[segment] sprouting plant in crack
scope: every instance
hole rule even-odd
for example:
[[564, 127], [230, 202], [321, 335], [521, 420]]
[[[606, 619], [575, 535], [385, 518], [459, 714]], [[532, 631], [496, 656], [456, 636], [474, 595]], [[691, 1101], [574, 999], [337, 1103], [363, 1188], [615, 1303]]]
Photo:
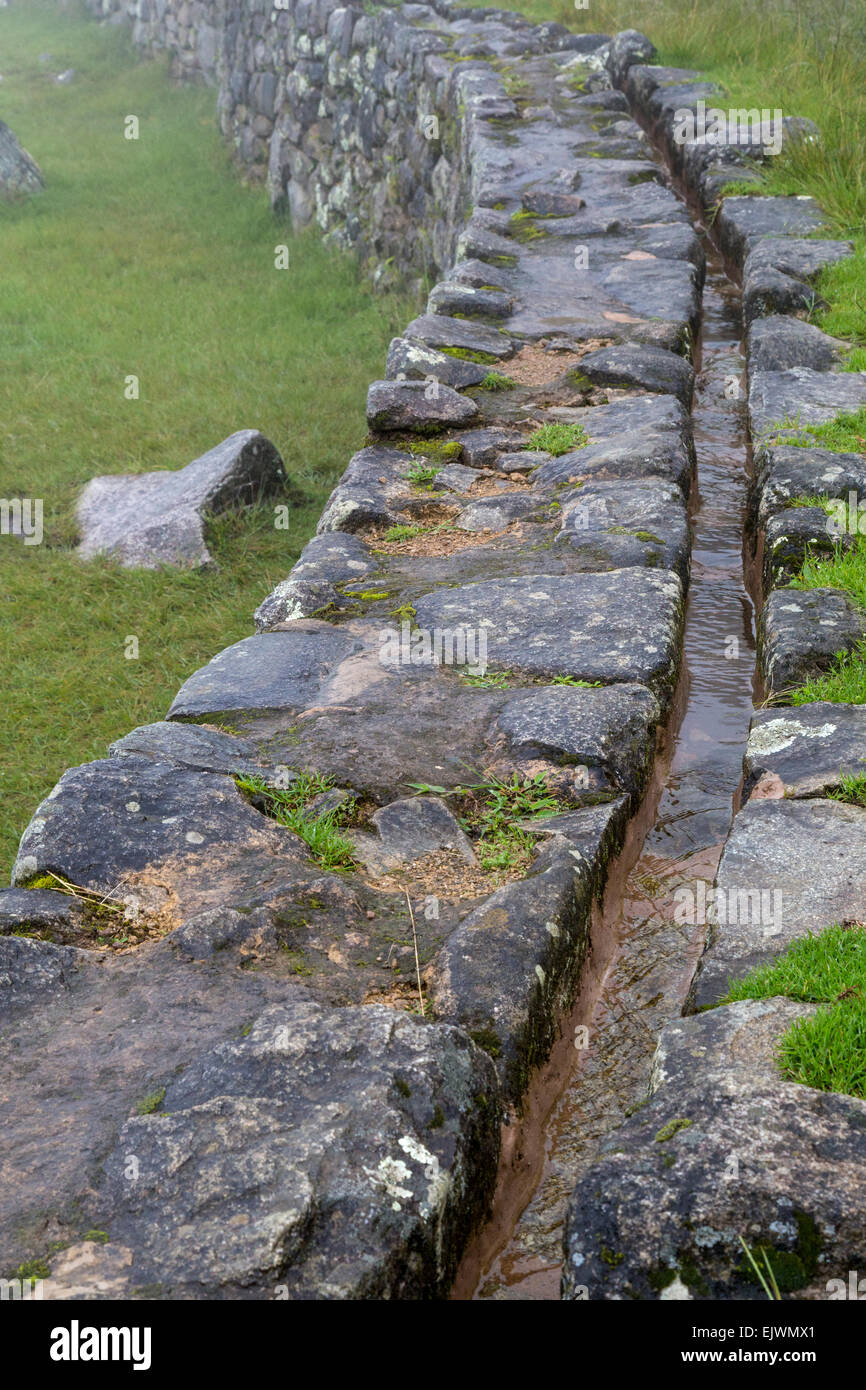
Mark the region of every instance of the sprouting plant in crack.
[[560, 800], [550, 788], [543, 773], [522, 777], [516, 771], [508, 781], [491, 775], [477, 782], [450, 788], [424, 783], [408, 783], [419, 794], [462, 797], [465, 809], [459, 820], [464, 829], [475, 838], [478, 858], [482, 868], [489, 872], [522, 867], [530, 862], [535, 844], [534, 836], [519, 822], [552, 816], [563, 809]]
[[781, 1296], [775, 1274], [765, 1249], [761, 1248], [759, 1252], [763, 1259], [766, 1270], [762, 1270], [751, 1249], [744, 1239], [740, 1235], [739, 1240], [747, 1259], [768, 1299], [772, 1301], [781, 1301]]
[[298, 772], [288, 788], [276, 788], [259, 776], [239, 776], [234, 779], [240, 791], [265, 814], [300, 837], [307, 846], [313, 859], [327, 870], [347, 870], [356, 867], [354, 845], [341, 831], [354, 812], [354, 801], [350, 799], [337, 808], [317, 809], [308, 805], [311, 800], [333, 789], [333, 779], [318, 773]]
[[589, 443], [589, 439], [583, 427], [576, 423], [550, 422], [538, 427], [525, 443], [525, 448], [535, 451], [544, 451], [556, 456], [584, 447]]
[[404, 477], [412, 486], [422, 490], [431, 490], [437, 475], [442, 469], [443, 465], [424, 463], [420, 461], [412, 465]]

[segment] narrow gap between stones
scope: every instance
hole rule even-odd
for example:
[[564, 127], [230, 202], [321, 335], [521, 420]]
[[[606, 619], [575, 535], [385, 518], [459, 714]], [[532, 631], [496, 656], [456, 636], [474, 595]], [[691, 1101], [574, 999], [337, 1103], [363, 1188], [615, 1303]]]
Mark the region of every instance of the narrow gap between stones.
[[700, 336], [694, 352], [696, 383], [691, 415], [698, 468], [691, 490], [692, 560], [679, 691], [657, 758], [654, 780], [609, 876], [602, 908], [596, 912], [580, 993], [550, 1060], [533, 1081], [521, 1115], [506, 1129], [493, 1214], [464, 1257], [454, 1288], [455, 1299], [552, 1300], [559, 1298], [562, 1231], [566, 1205], [577, 1179], [595, 1161], [601, 1141], [644, 1100], [656, 1041], [665, 1023], [680, 1015], [703, 943], [705, 926], [676, 921], [677, 905], [690, 891], [698, 904], [713, 882], [740, 793], [743, 754], [756, 696], [754, 606], [743, 544], [749, 452], [742, 382], [745, 370], [738, 285], [691, 202], [672, 179], [661, 152], [653, 150], [673, 190], [684, 200], [703, 245], [707, 263]]

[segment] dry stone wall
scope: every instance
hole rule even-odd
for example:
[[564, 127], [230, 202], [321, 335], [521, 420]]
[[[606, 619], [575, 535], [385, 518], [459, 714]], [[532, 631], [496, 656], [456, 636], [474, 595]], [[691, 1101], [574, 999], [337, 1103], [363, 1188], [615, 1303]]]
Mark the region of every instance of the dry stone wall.
[[136, 43], [149, 53], [169, 52], [175, 74], [215, 84], [220, 126], [249, 175], [266, 180], [273, 205], [288, 205], [295, 226], [315, 223], [339, 244], [359, 251], [379, 280], [391, 271], [439, 273], [449, 262], [473, 194], [469, 182], [474, 118], [504, 95], [496, 71], [474, 65], [471, 59], [555, 51], [578, 51], [587, 41], [556, 24], [537, 26], [507, 11], [488, 11], [482, 34], [474, 17], [441, 0], [429, 5], [338, 4], [333, 0], [182, 0], [89, 0], [97, 14], [129, 17]]

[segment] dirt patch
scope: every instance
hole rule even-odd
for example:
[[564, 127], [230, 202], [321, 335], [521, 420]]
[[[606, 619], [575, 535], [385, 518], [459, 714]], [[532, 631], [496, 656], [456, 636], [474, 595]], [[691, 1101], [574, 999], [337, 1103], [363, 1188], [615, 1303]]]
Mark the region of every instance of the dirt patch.
[[520, 385], [539, 386], [550, 384], [571, 370], [579, 370], [579, 363], [584, 356], [610, 344], [613, 339], [590, 339], [577, 351], [552, 351], [545, 348], [546, 340], [542, 339], [536, 344], [527, 344], [503, 365], [508, 376]]
[[528, 479], [520, 475], [501, 473], [490, 470], [483, 470], [478, 479], [464, 496], [471, 501], [478, 498], [507, 493], [524, 492], [532, 488]]
[[517, 531], [520, 523], [513, 523], [509, 527], [498, 531], [488, 530], [468, 532], [457, 529], [425, 532], [408, 540], [396, 542], [384, 541], [385, 529], [371, 530], [365, 536], [374, 552], [387, 556], [421, 556], [433, 558], [447, 556], [468, 548], [484, 545]]
[[[361, 1001], [362, 1004], [376, 1004], [420, 1015], [420, 1007], [417, 983], [407, 980], [396, 983], [393, 987], [379, 990], [371, 989]], [[422, 979], [421, 996], [424, 1001], [425, 1017], [429, 1018], [430, 1012], [427, 1000], [427, 984]]]

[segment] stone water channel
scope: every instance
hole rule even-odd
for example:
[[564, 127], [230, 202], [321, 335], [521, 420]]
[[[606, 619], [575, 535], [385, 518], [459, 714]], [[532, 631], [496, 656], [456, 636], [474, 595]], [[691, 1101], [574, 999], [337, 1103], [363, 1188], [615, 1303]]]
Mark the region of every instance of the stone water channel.
[[[742, 777], [743, 753], [753, 711], [754, 609], [744, 582], [743, 528], [746, 508], [747, 452], [739, 291], [705, 229], [700, 227], [707, 262], [700, 337], [695, 350], [696, 383], [692, 414], [697, 470], [691, 493], [692, 561], [680, 692], [657, 774], [609, 885], [593, 936], [593, 955], [575, 1011], [568, 1019], [566, 1044], [583, 1029], [586, 1046], [563, 1047], [537, 1092], [538, 1112], [528, 1117], [506, 1162], [493, 1220], [465, 1259], [456, 1296], [499, 1300], [558, 1299], [564, 1210], [577, 1179], [595, 1160], [601, 1139], [620, 1124], [645, 1095], [657, 1039], [664, 1024], [680, 1014], [705, 935], [703, 922], [676, 922], [676, 891], [712, 886]], [[531, 1196], [515, 1219], [515, 1199], [530, 1186]]]
[[[780, 728], [776, 709], [752, 716], [742, 810], [736, 808], [752, 695], [751, 613], [741, 563], [747, 463], [736, 286], [665, 180], [626, 101], [663, 145], [673, 107], [707, 93], [694, 74], [653, 66], [654, 48], [641, 34], [580, 36], [498, 11], [461, 12], [442, 0], [378, 14], [321, 5], [310, 93], [281, 83], [285, 65], [309, 50], [306, 2], [218, 35], [224, 81], [245, 53], [268, 68], [249, 89], [286, 106], [271, 143], [274, 196], [334, 187], [334, 166], [297, 161], [294, 143], [323, 106], [358, 135], [336, 143], [348, 182], [415, 158], [413, 207], [435, 228], [433, 264], [448, 268], [421, 313], [390, 346], [384, 377], [367, 394], [368, 443], [351, 459], [298, 563], [256, 611], [256, 630], [190, 675], [163, 719], [118, 739], [105, 758], [67, 772], [33, 817], [0, 905], [0, 1030], [6, 1185], [0, 1192], [0, 1267], [50, 1266], [50, 1297], [556, 1298], [567, 1200], [563, 1298], [753, 1297], [739, 1237], [779, 1244], [794, 1290], [858, 1263], [866, 1103], [782, 1081], [772, 1058], [776, 1036], [805, 1007], [787, 1000], [749, 1001], [680, 1017], [686, 1003], [718, 1005], [729, 978], [769, 952], [760, 920], [717, 934], [703, 955], [705, 921], [678, 922], [673, 894], [711, 882], [786, 889], [786, 915], [769, 954], [815, 925], [864, 920], [860, 879], [866, 812], [826, 798], [863, 750], [858, 713], [816, 706]], [[838, 349], [797, 316], [815, 269], [851, 247], [804, 239], [822, 224], [813, 200], [727, 198], [714, 225], [723, 253], [743, 269], [752, 439], [803, 401], [818, 420], [866, 394], [866, 374], [832, 372]], [[550, 779], [564, 799], [556, 816], [517, 823], [540, 842], [503, 882], [486, 869], [465, 770]], [[761, 613], [760, 673], [771, 694], [790, 683], [791, 651], [812, 670], [811, 622], [831, 655], [840, 640], [824, 609], [777, 587]], [[866, 487], [863, 461], [763, 444], [751, 503], [774, 511], [821, 484]], [[352, 868], [333, 870], [275, 812], [297, 770], [324, 775], [352, 843]], [[492, 679], [390, 651], [411, 618], [420, 633], [466, 627], [491, 636]], [[227, 476], [281, 460], [244, 431], [228, 440]], [[200, 14], [182, 35], [135, 32], [150, 46], [201, 50]], [[688, 172], [708, 207], [738, 164]], [[443, 116], [439, 151], [417, 132], [435, 111]], [[110, 898], [121, 919], [93, 912]]]

